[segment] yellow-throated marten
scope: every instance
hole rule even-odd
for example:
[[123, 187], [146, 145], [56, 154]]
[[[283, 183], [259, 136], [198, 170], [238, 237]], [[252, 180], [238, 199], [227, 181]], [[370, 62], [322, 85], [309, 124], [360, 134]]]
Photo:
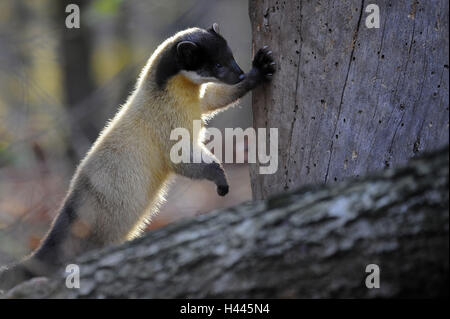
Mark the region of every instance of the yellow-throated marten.
[[193, 132], [193, 121], [202, 119], [202, 115], [210, 114], [229, 105], [260, 84], [271, 79], [275, 69], [271, 53], [266, 46], [255, 54], [250, 73], [244, 74], [235, 61], [232, 52], [214, 24], [210, 29], [192, 28], [180, 32], [165, 41], [157, 48], [140, 74], [135, 90], [102, 132], [77, 169], [62, 207], [45, 239], [37, 250], [17, 265], [4, 269], [0, 276], [0, 287], [8, 288], [21, 281], [37, 275], [49, 275], [62, 265], [81, 253], [94, 248], [120, 243], [137, 235], [148, 217], [156, 210], [164, 195], [168, 178], [173, 172], [194, 179], [206, 179], [216, 183], [218, 195], [224, 196], [228, 191], [228, 183], [222, 166], [214, 156], [205, 150], [212, 162], [174, 164], [168, 155], [175, 141], [169, 140], [172, 129], [180, 127], [188, 129], [195, 137], [200, 132]]

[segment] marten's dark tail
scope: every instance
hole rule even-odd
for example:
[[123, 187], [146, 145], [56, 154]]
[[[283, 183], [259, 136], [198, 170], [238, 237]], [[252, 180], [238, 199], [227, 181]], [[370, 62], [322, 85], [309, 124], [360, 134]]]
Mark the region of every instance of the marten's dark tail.
[[10, 289], [20, 283], [34, 277], [34, 275], [25, 267], [19, 263], [0, 268], [0, 290], [6, 291]]
[[0, 267], [0, 290], [6, 291], [21, 283], [34, 277], [43, 276], [48, 276], [48, 265], [45, 265], [37, 260], [34, 256], [31, 256], [18, 263], [6, 266]]
[[[75, 249], [80, 245], [81, 240], [71, 236], [70, 227], [76, 217], [73, 207], [73, 200], [68, 199], [64, 204], [60, 212], [54, 222], [49, 232], [38, 249], [29, 256], [20, 262], [4, 267], [0, 267], [0, 290], [7, 290], [22, 282], [34, 277], [45, 276], [47, 277], [53, 275], [57, 269], [61, 266], [68, 257], [74, 257], [76, 253]], [[67, 242], [70, 242], [72, 250], [66, 251], [63, 248], [64, 242], [68, 248]]]

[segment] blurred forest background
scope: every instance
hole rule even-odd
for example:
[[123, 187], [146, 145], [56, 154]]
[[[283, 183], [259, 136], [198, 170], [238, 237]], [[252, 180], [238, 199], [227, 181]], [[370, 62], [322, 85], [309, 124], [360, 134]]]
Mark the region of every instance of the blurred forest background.
[[[0, 265], [10, 262], [27, 254], [39, 244], [64, 197], [74, 170], [108, 119], [112, 117], [131, 92], [141, 69], [159, 43], [176, 32], [191, 26], [207, 27], [217, 21], [235, 56], [236, 60], [243, 70], [249, 70], [251, 54], [251, 31], [246, 0], [174, 0], [170, 1], [144, 0], [102, 0], [82, 1], [38, 0], [1, 0], [0, 5]], [[149, 227], [156, 228], [180, 218], [197, 215], [214, 209], [233, 205], [252, 198], [247, 164], [233, 164], [225, 167], [230, 183], [230, 193], [224, 198], [217, 196], [214, 184], [206, 182], [197, 182], [178, 177], [172, 185], [167, 201]], [[248, 96], [236, 107], [221, 114], [209, 124], [215, 127], [249, 127], [252, 122]], [[81, 12], [81, 29], [65, 29], [66, 9], [68, 3], [79, 4]]]

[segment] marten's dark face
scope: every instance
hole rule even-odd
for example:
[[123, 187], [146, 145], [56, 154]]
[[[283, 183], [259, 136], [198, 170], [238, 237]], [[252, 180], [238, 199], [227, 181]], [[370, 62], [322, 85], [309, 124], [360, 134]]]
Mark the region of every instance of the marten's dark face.
[[180, 68], [180, 72], [192, 80], [197, 83], [216, 82], [220, 82], [232, 85], [237, 83], [244, 79], [245, 75], [236, 62], [233, 56], [232, 52], [224, 38], [212, 28], [200, 33], [192, 35], [187, 41], [180, 41], [177, 45], [177, 54]]

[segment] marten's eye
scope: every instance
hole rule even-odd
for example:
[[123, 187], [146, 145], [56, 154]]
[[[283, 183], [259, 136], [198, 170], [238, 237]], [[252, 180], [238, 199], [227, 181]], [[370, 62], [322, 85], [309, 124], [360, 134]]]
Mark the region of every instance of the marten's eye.
[[223, 67], [220, 63], [218, 63], [214, 66], [218, 69], [219, 69]]

